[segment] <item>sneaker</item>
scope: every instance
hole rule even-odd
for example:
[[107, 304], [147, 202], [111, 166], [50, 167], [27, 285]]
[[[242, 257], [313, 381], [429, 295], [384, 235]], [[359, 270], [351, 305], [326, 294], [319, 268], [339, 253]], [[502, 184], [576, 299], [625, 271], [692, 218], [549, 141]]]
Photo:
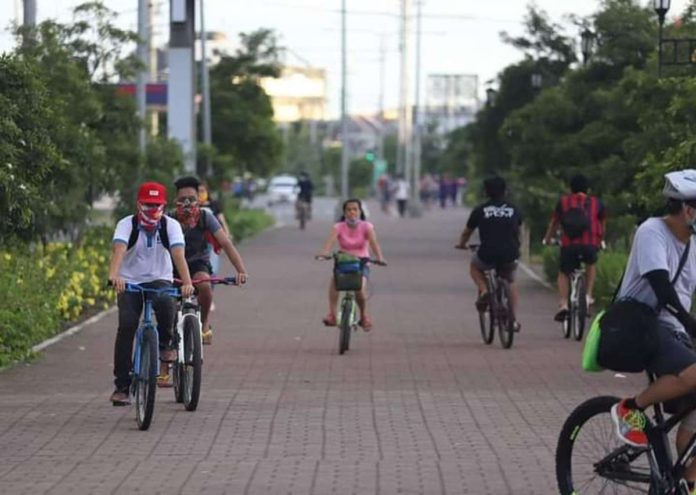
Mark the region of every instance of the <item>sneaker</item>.
[[616, 427], [617, 434], [620, 440], [635, 447], [646, 447], [648, 444], [648, 440], [644, 430], [647, 424], [647, 419], [644, 413], [636, 409], [630, 409], [625, 406], [625, 399], [611, 407], [611, 413], [612, 419]]
[[490, 293], [486, 292], [479, 295], [475, 303], [476, 308], [479, 312], [484, 311], [486, 310], [489, 304], [490, 300]]
[[370, 317], [366, 315], [365, 315], [360, 319], [359, 324], [363, 329], [365, 332], [369, 332], [371, 330], [372, 326], [372, 321]]
[[330, 313], [325, 317], [324, 317], [322, 321], [325, 326], [327, 326], [332, 327], [337, 325], [336, 315], [332, 313]]
[[521, 324], [517, 321], [512, 322], [512, 326], [513, 332], [520, 332], [521, 328]]
[[210, 345], [212, 344], [213, 334], [212, 328], [209, 328], [209, 329], [203, 332], [202, 335], [202, 343], [205, 345]]
[[567, 320], [569, 315], [569, 310], [566, 308], [562, 308], [555, 314], [554, 319], [557, 322], [563, 322]]
[[130, 405], [130, 398], [127, 390], [123, 391], [119, 390], [114, 391], [109, 400], [111, 401], [113, 406], [126, 406]]

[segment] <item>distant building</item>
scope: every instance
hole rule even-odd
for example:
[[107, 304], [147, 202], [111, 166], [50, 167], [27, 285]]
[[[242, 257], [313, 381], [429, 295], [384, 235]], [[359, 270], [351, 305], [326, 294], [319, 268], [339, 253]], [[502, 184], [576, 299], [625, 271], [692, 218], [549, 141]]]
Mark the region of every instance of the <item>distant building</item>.
[[437, 124], [436, 131], [441, 134], [446, 134], [473, 121], [479, 108], [478, 91], [478, 76], [466, 74], [434, 74], [428, 75], [426, 91], [426, 105], [419, 121], [429, 123], [433, 122]]
[[280, 124], [301, 121], [322, 121], [326, 119], [327, 109], [327, 99], [326, 70], [308, 67], [285, 66], [282, 70], [280, 77], [276, 78], [265, 78], [261, 79], [261, 85], [271, 98], [274, 111], [274, 120]]

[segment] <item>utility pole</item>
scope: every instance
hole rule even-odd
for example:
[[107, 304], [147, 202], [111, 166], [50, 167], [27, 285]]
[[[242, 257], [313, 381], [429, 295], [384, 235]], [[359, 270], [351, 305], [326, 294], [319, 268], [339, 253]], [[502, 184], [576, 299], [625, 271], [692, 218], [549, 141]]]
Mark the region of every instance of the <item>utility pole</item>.
[[421, 131], [422, 133], [420, 118], [420, 93], [421, 71], [421, 45], [422, 35], [421, 31], [422, 17], [422, 8], [423, 0], [417, 0], [416, 52], [415, 96], [413, 116], [413, 128], [414, 132], [413, 137], [413, 173], [410, 178], [412, 181], [411, 188], [412, 194], [410, 211], [413, 216], [420, 216], [421, 212], [420, 203], [420, 187], [421, 165]]
[[378, 103], [379, 113], [379, 117], [378, 119], [380, 127], [378, 139], [378, 144], [377, 157], [382, 160], [384, 160], [384, 137], [385, 115], [385, 110], [384, 106], [385, 94], [386, 64], [386, 33], [380, 33], [380, 76], [379, 99]]
[[[155, 0], [149, 0], [148, 5], [148, 26], [149, 34], [148, 41], [149, 63], [149, 83], [158, 83], [158, 70], [157, 49], [154, 40], [157, 10], [158, 6], [156, 5]], [[158, 111], [152, 111], [150, 115], [150, 134], [153, 136], [157, 136], [159, 132], [159, 115]]]
[[347, 200], [349, 191], [348, 176], [349, 156], [347, 101], [347, 51], [346, 0], [342, 0], [341, 17], [342, 26], [341, 33], [342, 66], [341, 83], [341, 139], [342, 143], [341, 158], [341, 200]]
[[411, 0], [401, 0], [400, 59], [400, 97], [399, 120], [399, 142], [397, 158], [397, 173], [404, 176], [407, 180], [410, 174], [411, 154], [411, 112], [409, 84], [410, 80], [409, 48], [410, 20]]
[[203, 141], [207, 148], [206, 155], [205, 173], [208, 177], [212, 174], [211, 151], [212, 141], [211, 118], [210, 84], [209, 77], [209, 70], [207, 60], [207, 32], [205, 27], [204, 14], [204, 0], [200, 0], [200, 15], [201, 57], [203, 101]]
[[194, 58], [195, 36], [195, 5], [194, 0], [170, 0], [169, 74], [168, 81], [168, 114], [167, 118], [168, 136], [178, 141], [181, 146], [185, 159], [185, 170], [190, 173], [194, 173], [196, 169], [196, 153], [195, 112], [194, 100], [195, 96]]
[[35, 29], [37, 21], [37, 11], [36, 0], [24, 0], [23, 7], [23, 27], [28, 31], [24, 33], [22, 42], [25, 47], [32, 46], [35, 39]]
[[24, 0], [23, 23], [24, 26], [34, 28], [37, 22], [37, 7], [36, 0]]
[[138, 37], [137, 52], [138, 58], [143, 67], [137, 72], [136, 85], [136, 98], [138, 115], [140, 120], [139, 139], [139, 150], [142, 156], [144, 156], [146, 147], [146, 130], [145, 126], [146, 114], [146, 84], [149, 77], [149, 55], [148, 50], [150, 41], [149, 24], [149, 4], [148, 0], [138, 0]]

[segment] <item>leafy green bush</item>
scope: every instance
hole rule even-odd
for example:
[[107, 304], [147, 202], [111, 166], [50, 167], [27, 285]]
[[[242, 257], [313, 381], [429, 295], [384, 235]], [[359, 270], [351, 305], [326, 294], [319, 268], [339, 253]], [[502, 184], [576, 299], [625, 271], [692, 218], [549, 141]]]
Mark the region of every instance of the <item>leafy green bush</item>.
[[111, 228], [100, 227], [88, 231], [78, 246], [67, 243], [51, 243], [45, 246], [10, 248], [0, 252], [0, 298], [4, 301], [0, 311], [0, 367], [30, 356], [32, 346], [58, 333], [68, 323], [79, 319], [88, 311], [107, 307], [114, 299], [112, 291], [106, 289], [104, 281], [108, 278]]
[[627, 262], [628, 256], [625, 252], [613, 251], [601, 253], [599, 259], [597, 266], [597, 277], [595, 283], [595, 299], [597, 303], [597, 308], [605, 308], [610, 302], [612, 298], [623, 273]]
[[262, 231], [273, 224], [275, 219], [260, 209], [236, 209], [231, 206], [225, 207], [225, 216], [228, 223], [229, 227], [232, 232], [234, 240], [237, 243]]
[[[605, 251], [600, 253], [597, 265], [597, 273], [595, 282], [594, 293], [597, 308], [604, 308], [609, 304], [626, 265], [628, 255], [622, 251]], [[550, 247], [546, 246], [542, 252], [544, 273], [548, 281], [555, 285], [559, 268], [559, 263], [560, 251], [558, 247]]]

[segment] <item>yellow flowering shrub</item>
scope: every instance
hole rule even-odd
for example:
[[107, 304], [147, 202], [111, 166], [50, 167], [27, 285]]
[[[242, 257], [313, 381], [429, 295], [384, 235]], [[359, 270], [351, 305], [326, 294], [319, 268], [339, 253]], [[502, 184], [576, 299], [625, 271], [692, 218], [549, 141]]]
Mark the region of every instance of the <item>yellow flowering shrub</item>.
[[106, 286], [111, 246], [111, 229], [102, 227], [89, 230], [78, 246], [68, 243], [50, 243], [44, 247], [40, 246], [17, 248], [0, 252], [0, 300], [4, 300], [0, 312], [0, 367], [29, 355], [32, 346], [60, 332], [70, 323], [80, 319], [86, 312], [106, 309], [115, 299], [113, 291]]

